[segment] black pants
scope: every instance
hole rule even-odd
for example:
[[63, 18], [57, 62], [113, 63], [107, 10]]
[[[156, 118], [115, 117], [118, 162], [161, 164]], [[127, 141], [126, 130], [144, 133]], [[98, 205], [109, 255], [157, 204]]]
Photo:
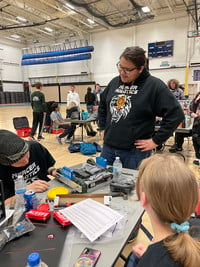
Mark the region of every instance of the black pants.
[[44, 113], [42, 112], [33, 112], [33, 117], [32, 130], [30, 135], [33, 137], [34, 136], [37, 129], [39, 123], [39, 128], [38, 137], [41, 137], [42, 135], [42, 129], [43, 123]]
[[200, 136], [197, 134], [193, 134], [192, 138], [194, 150], [195, 150], [195, 155], [197, 159], [200, 159]]
[[65, 124], [67, 125], [63, 125], [59, 126], [59, 128], [63, 128], [64, 130], [64, 132], [59, 135], [59, 138], [63, 138], [63, 137], [67, 136], [68, 139], [70, 139], [73, 135], [75, 131], [76, 127], [77, 126], [73, 124], [69, 125]]
[[86, 123], [88, 124], [84, 124], [84, 127], [87, 133], [88, 135], [89, 133], [94, 131], [92, 127], [91, 122]]
[[193, 134], [191, 133], [180, 133], [176, 132], [175, 135], [175, 143], [177, 147], [178, 148], [182, 148], [182, 146], [184, 142], [184, 138], [187, 137], [191, 136]]

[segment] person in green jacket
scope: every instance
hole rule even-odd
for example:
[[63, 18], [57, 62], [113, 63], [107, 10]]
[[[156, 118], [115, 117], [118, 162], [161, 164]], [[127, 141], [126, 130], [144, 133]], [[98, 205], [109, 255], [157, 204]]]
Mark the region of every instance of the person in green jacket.
[[43, 86], [41, 82], [36, 82], [35, 85], [36, 90], [31, 94], [31, 104], [33, 111], [33, 115], [32, 130], [30, 135], [30, 139], [35, 140], [34, 136], [36, 132], [38, 126], [39, 124], [38, 141], [45, 138], [42, 135], [43, 121], [44, 123], [46, 108], [45, 97], [43, 93], [41, 91]]

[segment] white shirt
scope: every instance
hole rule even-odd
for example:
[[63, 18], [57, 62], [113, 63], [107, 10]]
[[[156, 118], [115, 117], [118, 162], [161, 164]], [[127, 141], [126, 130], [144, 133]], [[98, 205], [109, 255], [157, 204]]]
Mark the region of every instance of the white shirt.
[[80, 99], [79, 94], [75, 92], [69, 91], [67, 95], [67, 105], [68, 105], [72, 102], [73, 102], [78, 106], [80, 106]]

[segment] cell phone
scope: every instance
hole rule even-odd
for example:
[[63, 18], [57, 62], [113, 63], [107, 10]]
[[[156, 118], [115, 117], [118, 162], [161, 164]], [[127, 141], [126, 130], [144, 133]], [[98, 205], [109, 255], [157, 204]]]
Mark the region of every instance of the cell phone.
[[96, 264], [101, 254], [101, 252], [99, 250], [93, 249], [86, 247], [82, 252], [78, 258], [74, 266], [75, 267], [92, 267], [96, 266]]

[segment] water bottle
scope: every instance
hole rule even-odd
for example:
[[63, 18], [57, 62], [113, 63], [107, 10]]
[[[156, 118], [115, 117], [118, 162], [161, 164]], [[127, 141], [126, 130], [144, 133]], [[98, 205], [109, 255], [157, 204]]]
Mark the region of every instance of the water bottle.
[[113, 165], [113, 181], [116, 182], [120, 181], [120, 179], [122, 171], [122, 164], [120, 160], [120, 157], [116, 157], [114, 162]]
[[27, 258], [27, 263], [26, 267], [48, 267], [48, 265], [42, 261], [41, 260], [40, 254], [36, 252], [32, 252], [34, 253], [29, 254]]
[[26, 184], [22, 175], [19, 175], [15, 181], [15, 189], [16, 199], [15, 210], [18, 210], [25, 211], [25, 202], [24, 195], [26, 191]]

